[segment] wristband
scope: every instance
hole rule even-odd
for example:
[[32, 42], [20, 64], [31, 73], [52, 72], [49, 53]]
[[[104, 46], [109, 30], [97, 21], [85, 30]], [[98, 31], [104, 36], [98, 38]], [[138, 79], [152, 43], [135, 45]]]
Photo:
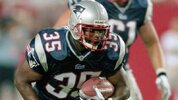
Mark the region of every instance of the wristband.
[[164, 68], [160, 68], [156, 70], [157, 77], [159, 77], [159, 76], [163, 75], [167, 76], [166, 71]]

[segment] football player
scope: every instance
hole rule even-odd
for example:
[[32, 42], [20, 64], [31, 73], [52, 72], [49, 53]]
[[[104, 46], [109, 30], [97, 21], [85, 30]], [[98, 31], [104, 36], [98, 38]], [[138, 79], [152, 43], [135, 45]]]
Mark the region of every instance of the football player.
[[[62, 27], [58, 29], [46, 28], [40, 31], [31, 41], [26, 50], [26, 60], [22, 65], [17, 68], [15, 76], [15, 83], [18, 90], [22, 96], [26, 100], [73, 100], [77, 99], [79, 95], [78, 92], [83, 82], [84, 82], [91, 77], [106, 77], [115, 87], [115, 92], [112, 97], [124, 99], [128, 98], [129, 94], [129, 88], [127, 85], [125, 75], [125, 71], [123, 68], [126, 59], [125, 52], [126, 51], [124, 42], [119, 35], [113, 33], [109, 33], [108, 15], [104, 7], [100, 4], [96, 2], [92, 1], [82, 1], [84, 2], [77, 3], [71, 10], [70, 22], [68, 27]], [[36, 82], [34, 86], [31, 85], [32, 82]]]
[[[165, 65], [166, 67], [163, 55], [162, 50], [160, 47], [159, 39], [158, 38], [157, 33], [152, 22], [152, 11], [153, 7], [152, 2], [151, 0], [95, 0], [93, 1], [97, 1], [103, 5], [107, 11], [109, 16], [109, 23], [111, 26], [110, 31], [119, 34], [125, 42], [127, 49], [126, 55], [129, 55], [129, 48], [134, 42], [138, 34], [140, 36], [144, 43], [146, 47], [150, 58], [157, 76], [156, 82], [158, 87], [162, 90], [164, 100], [165, 99], [166, 100], [169, 98], [170, 94], [170, 89], [165, 69]], [[126, 64], [125, 68], [127, 73], [128, 74], [126, 74], [129, 79], [130, 86], [131, 90], [131, 94], [130, 99], [135, 100], [142, 100], [142, 98], [141, 94], [134, 77], [128, 64]], [[69, 15], [69, 10], [66, 10], [64, 14], [60, 17], [55, 25], [55, 27], [69, 23], [67, 19]], [[69, 7], [70, 7], [77, 2], [83, 1], [81, 0], [68, 0], [68, 3]]]

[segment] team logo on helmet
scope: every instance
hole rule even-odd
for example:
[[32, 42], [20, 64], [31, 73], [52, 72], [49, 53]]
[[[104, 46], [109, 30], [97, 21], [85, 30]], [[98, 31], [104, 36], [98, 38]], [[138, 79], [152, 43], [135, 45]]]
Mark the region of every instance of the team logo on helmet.
[[78, 19], [82, 13], [86, 8], [85, 8], [80, 5], [76, 5], [75, 7], [74, 5], [73, 11], [77, 17]]

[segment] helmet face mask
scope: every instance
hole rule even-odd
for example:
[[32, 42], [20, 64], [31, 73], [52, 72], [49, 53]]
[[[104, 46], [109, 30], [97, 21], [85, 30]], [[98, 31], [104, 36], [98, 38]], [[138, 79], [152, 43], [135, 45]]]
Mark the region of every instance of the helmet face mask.
[[[85, 46], [87, 48], [92, 50], [92, 51], [96, 50], [100, 50], [104, 48], [105, 44], [108, 39], [109, 33], [109, 26], [107, 25], [92, 25], [82, 24], [78, 24], [74, 27], [77, 29], [74, 29], [78, 31], [77, 32], [76, 34], [81, 38], [79, 40], [81, 44]], [[98, 46], [101, 45], [101, 46], [99, 49]]]
[[81, 1], [81, 2], [73, 6], [73, 7], [71, 10], [71, 14], [69, 22], [69, 28], [71, 32], [72, 36], [74, 39], [79, 41], [84, 47], [93, 51], [98, 50], [103, 50], [106, 43], [107, 38], [108, 40], [109, 33], [109, 29], [110, 27], [107, 22], [108, 22], [108, 16], [106, 11], [104, 7], [99, 3], [95, 1]]

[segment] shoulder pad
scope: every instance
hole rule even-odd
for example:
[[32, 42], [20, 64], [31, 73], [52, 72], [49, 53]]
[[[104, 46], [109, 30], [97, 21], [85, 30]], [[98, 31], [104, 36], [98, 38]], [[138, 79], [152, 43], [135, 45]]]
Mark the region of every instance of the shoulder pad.
[[144, 22], [146, 22], [152, 20], [153, 9], [153, 5], [151, 0], [138, 0], [138, 4], [139, 4], [141, 8], [145, 9], [145, 17]]
[[51, 56], [55, 59], [58, 60], [62, 60], [66, 58], [67, 54], [67, 49], [66, 36], [66, 32], [68, 32], [68, 30], [64, 28], [56, 29], [51, 28], [47, 28], [42, 30], [37, 35], [35, 38], [35, 43], [39, 45], [40, 46], [36, 48], [40, 49], [39, 52], [44, 51], [47, 57], [50, 56]]
[[148, 5], [149, 7], [151, 3], [152, 5], [152, 1], [150, 0], [137, 0], [138, 4], [142, 7], [144, 8], [148, 8]]
[[109, 37], [110, 41], [107, 41], [108, 53], [108, 57], [113, 60], [116, 60], [122, 58], [125, 54], [125, 44], [121, 37], [117, 34], [111, 33]]

